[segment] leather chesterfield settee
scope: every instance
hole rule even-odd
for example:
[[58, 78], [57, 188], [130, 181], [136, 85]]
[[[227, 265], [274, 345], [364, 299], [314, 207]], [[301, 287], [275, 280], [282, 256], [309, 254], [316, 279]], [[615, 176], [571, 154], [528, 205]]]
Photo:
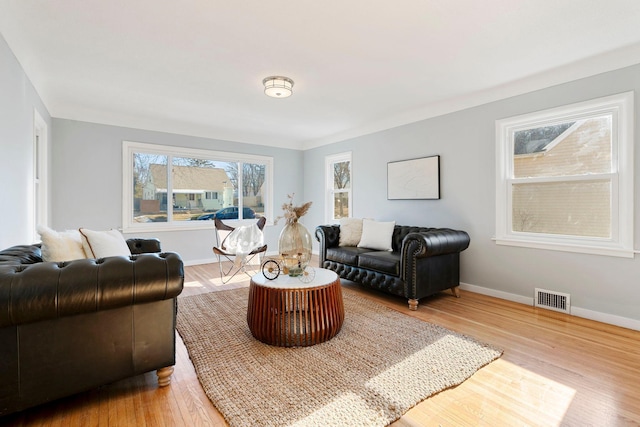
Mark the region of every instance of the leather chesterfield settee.
[[340, 236], [340, 225], [321, 225], [316, 228], [315, 236], [319, 242], [319, 267], [335, 271], [342, 278], [391, 294], [407, 298], [410, 310], [416, 310], [420, 299], [444, 290], [449, 289], [458, 297], [460, 253], [469, 246], [470, 238], [466, 232], [444, 228], [430, 228], [395, 225], [392, 237], [392, 251], [382, 251], [354, 246], [339, 246]]
[[133, 255], [90, 259], [80, 259], [67, 262], [43, 262], [40, 245], [21, 245], [0, 251], [0, 416], [156, 369], [159, 385], [168, 385], [175, 361], [175, 324], [178, 296], [183, 289], [184, 277], [183, 263], [178, 253], [161, 253], [159, 240], [153, 239], [131, 239], [126, 242]]

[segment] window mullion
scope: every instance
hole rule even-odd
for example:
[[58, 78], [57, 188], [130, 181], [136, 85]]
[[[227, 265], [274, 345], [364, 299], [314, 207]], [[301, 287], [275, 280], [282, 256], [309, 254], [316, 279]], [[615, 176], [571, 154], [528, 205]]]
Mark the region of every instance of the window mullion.
[[169, 154], [167, 157], [167, 218], [167, 222], [170, 223], [173, 221], [173, 201], [174, 197], [173, 190], [173, 155]]
[[506, 180], [512, 184], [538, 183], [555, 182], [589, 181], [604, 180], [611, 180], [618, 175], [615, 173], [605, 173], [597, 174], [576, 175], [557, 176], [545, 177], [516, 178], [511, 178]]
[[244, 165], [241, 161], [237, 163], [238, 170], [237, 189], [238, 197], [238, 201], [237, 205], [238, 209], [238, 219], [243, 219], [243, 207], [244, 205], [243, 200], [244, 192], [243, 175]]

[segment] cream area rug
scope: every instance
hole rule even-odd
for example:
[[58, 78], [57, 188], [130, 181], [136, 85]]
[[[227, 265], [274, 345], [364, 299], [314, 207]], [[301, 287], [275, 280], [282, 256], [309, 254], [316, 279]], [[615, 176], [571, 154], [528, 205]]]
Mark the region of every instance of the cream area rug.
[[463, 382], [477, 370], [500, 356], [502, 352], [468, 337], [406, 315], [359, 296], [354, 291], [343, 289], [345, 318], [341, 331], [331, 340], [311, 347], [288, 348], [273, 347], [255, 340], [248, 329], [246, 318], [248, 287], [181, 298], [178, 302], [177, 328], [186, 346], [204, 391], [232, 427], [241, 426], [385, 426], [398, 419], [416, 404], [434, 394]]

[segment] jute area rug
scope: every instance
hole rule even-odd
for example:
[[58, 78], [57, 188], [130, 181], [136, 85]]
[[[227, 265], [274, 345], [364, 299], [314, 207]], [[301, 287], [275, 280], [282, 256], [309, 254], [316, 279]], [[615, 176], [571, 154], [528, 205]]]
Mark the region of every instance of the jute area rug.
[[477, 370], [500, 356], [500, 351], [473, 339], [398, 312], [359, 296], [349, 289], [343, 289], [345, 318], [341, 331], [331, 340], [314, 346], [295, 348], [280, 348], [261, 343], [252, 337], [247, 325], [246, 316], [248, 287], [181, 298], [178, 302], [177, 328], [186, 346], [204, 391], [231, 427], [242, 426], [385, 426], [395, 421], [416, 404], [434, 394], [463, 382]]

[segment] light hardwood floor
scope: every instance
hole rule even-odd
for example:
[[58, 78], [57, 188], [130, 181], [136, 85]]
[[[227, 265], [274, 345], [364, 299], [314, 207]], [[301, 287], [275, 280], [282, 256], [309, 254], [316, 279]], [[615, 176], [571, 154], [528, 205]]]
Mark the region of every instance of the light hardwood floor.
[[[371, 299], [404, 313], [474, 337], [503, 349], [504, 353], [501, 358], [480, 370], [460, 386], [447, 390], [422, 402], [391, 426], [397, 427], [436, 426], [640, 426], [640, 332], [634, 331], [468, 292], [461, 291], [461, 298], [455, 298], [448, 292], [422, 300], [416, 313], [409, 311], [405, 300], [366, 289], [356, 284], [343, 283], [348, 287]], [[0, 419], [0, 424], [23, 426], [226, 426], [225, 421], [209, 401], [201, 388], [183, 343], [177, 334], [177, 359], [171, 386], [158, 389], [155, 372], [149, 373]], [[216, 264], [186, 267], [185, 289], [180, 297], [248, 285], [246, 278], [222, 286]]]

